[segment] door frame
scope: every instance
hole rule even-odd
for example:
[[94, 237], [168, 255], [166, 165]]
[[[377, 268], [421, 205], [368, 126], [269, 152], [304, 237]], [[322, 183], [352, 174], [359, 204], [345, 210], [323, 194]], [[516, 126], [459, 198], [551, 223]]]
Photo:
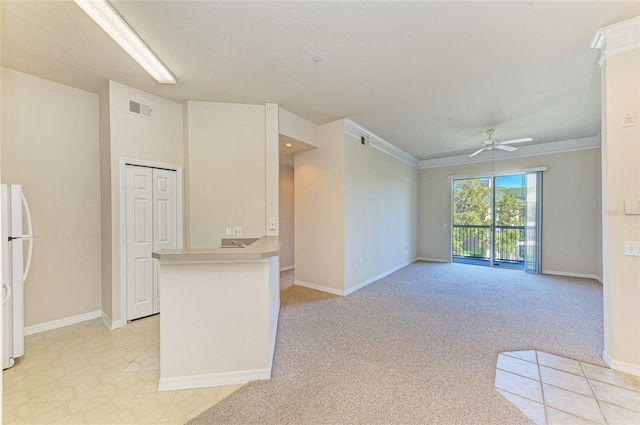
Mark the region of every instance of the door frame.
[[127, 248], [126, 239], [126, 187], [125, 170], [128, 165], [164, 169], [176, 172], [176, 195], [177, 211], [176, 218], [178, 225], [176, 237], [178, 250], [183, 248], [183, 231], [184, 227], [183, 216], [183, 166], [179, 165], [171, 164], [121, 157], [119, 161], [120, 207], [119, 225], [120, 229], [120, 313], [120, 327], [127, 325], [127, 302], [126, 269]]

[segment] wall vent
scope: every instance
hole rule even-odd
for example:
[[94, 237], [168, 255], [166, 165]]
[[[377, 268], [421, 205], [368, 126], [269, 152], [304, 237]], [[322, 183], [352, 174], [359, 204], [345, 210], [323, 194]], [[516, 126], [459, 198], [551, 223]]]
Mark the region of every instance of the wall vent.
[[141, 102], [129, 99], [128, 102], [128, 112], [135, 115], [140, 116], [151, 119], [153, 119], [153, 111], [152, 106], [141, 103]]

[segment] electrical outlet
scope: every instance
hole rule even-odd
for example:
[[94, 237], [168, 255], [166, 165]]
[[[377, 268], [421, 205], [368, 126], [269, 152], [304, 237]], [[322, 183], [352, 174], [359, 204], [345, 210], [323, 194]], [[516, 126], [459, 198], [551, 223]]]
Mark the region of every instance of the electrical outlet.
[[241, 236], [242, 234], [242, 228], [240, 227], [233, 227], [232, 231], [232, 235], [235, 236]]
[[640, 256], [640, 242], [638, 241], [625, 241], [624, 244], [624, 255], [627, 256]]
[[270, 218], [268, 222], [268, 226], [269, 230], [276, 230], [276, 219], [274, 218]]

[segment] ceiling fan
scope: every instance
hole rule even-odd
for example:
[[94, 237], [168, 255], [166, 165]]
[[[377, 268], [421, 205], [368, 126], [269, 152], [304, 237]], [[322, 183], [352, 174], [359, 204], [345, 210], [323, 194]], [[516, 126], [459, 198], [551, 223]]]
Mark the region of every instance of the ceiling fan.
[[490, 129], [485, 132], [489, 138], [481, 142], [482, 148], [469, 155], [469, 157], [473, 157], [486, 150], [488, 151], [490, 150], [497, 149], [506, 151], [511, 152], [516, 150], [518, 148], [507, 145], [513, 144], [533, 141], [533, 138], [524, 138], [516, 139], [500, 142], [498, 139], [492, 138], [493, 132], [494, 134], [494, 129]]

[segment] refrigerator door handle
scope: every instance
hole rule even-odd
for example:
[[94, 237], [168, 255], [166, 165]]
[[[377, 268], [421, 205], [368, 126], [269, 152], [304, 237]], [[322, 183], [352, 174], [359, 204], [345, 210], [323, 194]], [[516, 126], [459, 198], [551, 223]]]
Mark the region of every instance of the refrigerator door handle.
[[2, 303], [6, 305], [11, 296], [11, 287], [5, 283], [4, 284], [3, 282], [2, 287], [6, 292], [3, 298], [2, 299]]
[[24, 270], [23, 277], [23, 282], [26, 281], [30, 269], [32, 257], [33, 249], [33, 233], [31, 216], [29, 206], [23, 192], [22, 195], [22, 201], [27, 221], [27, 234], [22, 236], [25, 239], [27, 239], [28, 245], [28, 249], [27, 258]]

